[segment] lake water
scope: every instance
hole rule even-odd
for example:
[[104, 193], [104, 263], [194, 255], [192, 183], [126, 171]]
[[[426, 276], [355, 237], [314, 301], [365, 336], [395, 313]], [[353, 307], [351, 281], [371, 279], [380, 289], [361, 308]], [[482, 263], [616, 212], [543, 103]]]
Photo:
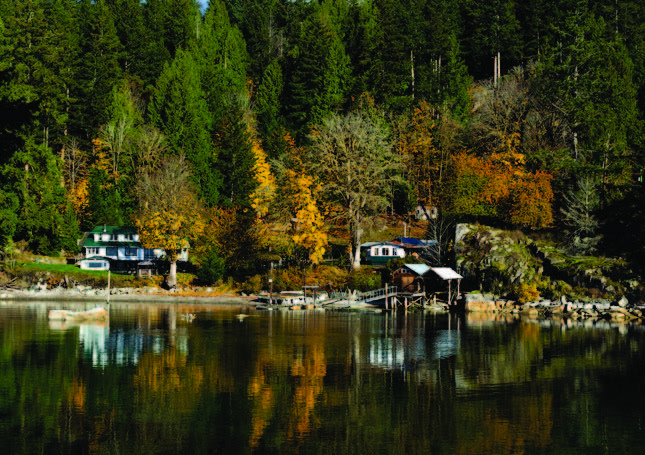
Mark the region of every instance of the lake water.
[[458, 316], [445, 314], [306, 311], [258, 311], [238, 305], [195, 306], [112, 303], [108, 323], [68, 324], [46, 320], [49, 308], [80, 308], [72, 303], [0, 303], [0, 453], [5, 454], [266, 454], [636, 454], [645, 451], [645, 330], [641, 324], [576, 323], [513, 319], [495, 320], [475, 315]]

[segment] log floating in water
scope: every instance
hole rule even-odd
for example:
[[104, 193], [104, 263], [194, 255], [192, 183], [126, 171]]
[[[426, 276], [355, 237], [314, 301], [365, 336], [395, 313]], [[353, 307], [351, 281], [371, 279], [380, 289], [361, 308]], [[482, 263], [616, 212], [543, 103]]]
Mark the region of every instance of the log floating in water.
[[77, 312], [78, 311], [60, 310], [50, 310], [49, 315], [49, 320], [99, 320], [107, 318], [107, 311], [102, 308], [95, 308], [90, 310]]

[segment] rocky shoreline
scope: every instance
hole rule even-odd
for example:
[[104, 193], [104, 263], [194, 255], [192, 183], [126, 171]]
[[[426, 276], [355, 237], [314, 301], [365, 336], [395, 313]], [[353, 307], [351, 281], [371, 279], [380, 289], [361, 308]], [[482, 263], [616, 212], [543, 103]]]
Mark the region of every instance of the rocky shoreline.
[[[179, 290], [165, 290], [153, 286], [141, 288], [114, 288], [109, 291], [109, 301], [144, 301], [148, 303], [170, 303], [174, 302], [207, 304], [226, 303], [248, 303], [252, 298], [235, 294], [222, 294], [216, 293], [210, 288], [199, 294], [183, 292]], [[43, 284], [27, 290], [7, 290], [0, 292], [0, 300], [40, 300], [57, 301], [61, 300], [84, 301], [99, 301], [104, 302], [108, 301], [108, 291], [104, 289], [96, 289], [89, 286], [78, 285], [73, 288], [67, 289], [60, 287], [49, 289]]]
[[465, 296], [465, 308], [467, 312], [527, 315], [533, 317], [565, 317], [569, 319], [588, 319], [622, 321], [640, 320], [645, 319], [645, 305], [631, 305], [624, 296], [616, 302], [602, 301], [595, 302], [567, 301], [566, 297], [561, 297], [559, 301], [542, 300], [537, 302], [521, 303], [510, 300], [498, 299], [491, 294], [470, 293]]
[[[498, 316], [510, 315], [537, 318], [566, 318], [570, 320], [636, 321], [645, 319], [645, 305], [633, 305], [624, 297], [615, 302], [605, 301], [590, 302], [568, 301], [563, 296], [557, 301], [543, 300], [535, 302], [521, 303], [515, 301], [498, 298], [492, 294], [468, 293], [464, 295], [463, 309], [468, 313], [487, 314]], [[217, 294], [209, 287], [198, 295], [177, 290], [164, 290], [157, 287], [143, 288], [115, 288], [110, 290], [109, 300], [114, 302], [183, 303], [208, 304], [229, 303], [257, 305], [256, 296], [250, 296], [234, 294]], [[108, 298], [107, 289], [96, 289], [89, 286], [77, 286], [71, 289], [57, 288], [49, 289], [43, 285], [27, 290], [7, 290], [0, 292], [0, 301], [5, 300], [89, 301], [106, 302]], [[344, 301], [328, 305], [328, 309], [379, 310], [375, 305], [359, 305], [354, 302]], [[425, 310], [437, 312], [449, 312], [448, 306], [439, 304], [427, 305]]]

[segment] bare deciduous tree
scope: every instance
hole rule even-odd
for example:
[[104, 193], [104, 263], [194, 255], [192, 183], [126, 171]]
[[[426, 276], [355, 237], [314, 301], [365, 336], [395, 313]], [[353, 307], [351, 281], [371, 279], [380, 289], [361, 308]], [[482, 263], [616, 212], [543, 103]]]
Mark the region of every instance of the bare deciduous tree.
[[176, 280], [177, 260], [182, 249], [187, 247], [188, 241], [195, 238], [203, 229], [203, 220], [201, 216], [201, 209], [194, 186], [190, 178], [190, 172], [188, 166], [182, 157], [172, 157], [162, 161], [159, 166], [142, 174], [136, 188], [139, 198], [139, 210], [133, 215], [133, 220], [139, 231], [142, 244], [147, 248], [160, 248], [164, 250], [170, 263], [170, 275], [168, 279], [168, 286], [175, 286]]
[[353, 269], [360, 268], [360, 247], [363, 229], [373, 216], [383, 212], [388, 206], [387, 191], [392, 181], [398, 179], [401, 168], [400, 158], [392, 152], [392, 145], [386, 131], [361, 113], [351, 113], [344, 116], [333, 115], [315, 128], [311, 136], [312, 144], [308, 153], [308, 163], [313, 173], [319, 176], [322, 183], [322, 193], [332, 205], [336, 206], [338, 217], [347, 222], [350, 238], [350, 264]]

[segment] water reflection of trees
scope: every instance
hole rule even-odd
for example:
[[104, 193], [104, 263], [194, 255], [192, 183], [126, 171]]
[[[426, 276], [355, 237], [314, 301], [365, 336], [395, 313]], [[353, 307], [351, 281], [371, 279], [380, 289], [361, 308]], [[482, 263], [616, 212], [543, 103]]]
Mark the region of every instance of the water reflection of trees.
[[[627, 431], [604, 419], [600, 399], [609, 392], [599, 373], [630, 375], [630, 365], [642, 359], [642, 332], [627, 334], [613, 326], [571, 327], [513, 319], [502, 324], [474, 319], [432, 315], [277, 312], [238, 320], [233, 313], [200, 313], [192, 324], [181, 323], [180, 312], [160, 308], [102, 327], [81, 326], [40, 332], [28, 324], [13, 326], [0, 318], [2, 341], [0, 380], [0, 409], [20, 435], [7, 438], [10, 447], [25, 443], [23, 452], [46, 451], [46, 447], [86, 447], [89, 452], [119, 451], [125, 443], [132, 453], [194, 451], [253, 452], [318, 453], [320, 441], [325, 441], [325, 452], [362, 453], [369, 451], [416, 453], [516, 453], [531, 448], [548, 449], [573, 434], [577, 444], [597, 446], [609, 427], [622, 435]], [[43, 435], [26, 441], [25, 436], [45, 428]], [[611, 409], [611, 399], [601, 403]], [[618, 420], [629, 428], [630, 421]]]

